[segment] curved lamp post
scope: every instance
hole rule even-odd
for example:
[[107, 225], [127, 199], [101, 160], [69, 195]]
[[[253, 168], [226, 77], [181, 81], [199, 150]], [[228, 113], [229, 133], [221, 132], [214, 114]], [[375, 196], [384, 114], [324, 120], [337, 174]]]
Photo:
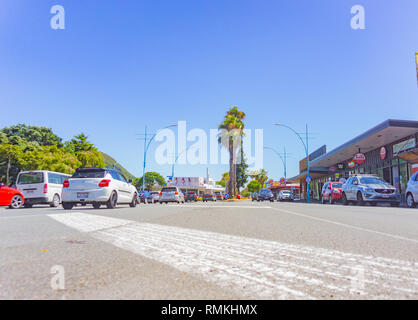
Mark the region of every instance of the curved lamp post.
[[[142, 189], [144, 192], [145, 188], [145, 178], [146, 162], [146, 158], [147, 152], [151, 143], [157, 134], [158, 132], [152, 135], [152, 136], [148, 142], [147, 144], [147, 127], [145, 127], [144, 149], [144, 155], [143, 170], [143, 174]], [[177, 124], [172, 124], [174, 125], [170, 125], [158, 130], [158, 131], [166, 129], [172, 127], [177, 127]]]
[[283, 164], [284, 168], [284, 172], [285, 186], [285, 191], [286, 189], [287, 179], [287, 175], [286, 170], [287, 172], [286, 165], [286, 150], [284, 147], [284, 159], [282, 156], [277, 150], [271, 147], [266, 146], [264, 149], [268, 149], [271, 150], [278, 155]]
[[[309, 160], [308, 141], [308, 126], [306, 123], [306, 135], [305, 140], [306, 138], [306, 144], [305, 142], [299, 133], [297, 132], [292, 128], [286, 125], [280, 123], [276, 123], [273, 125], [285, 127], [289, 129], [296, 134], [302, 143], [304, 147], [306, 153], [307, 173], [307, 178], [309, 175]], [[310, 187], [308, 181], [307, 183], [307, 201], [309, 204], [310, 200]]]

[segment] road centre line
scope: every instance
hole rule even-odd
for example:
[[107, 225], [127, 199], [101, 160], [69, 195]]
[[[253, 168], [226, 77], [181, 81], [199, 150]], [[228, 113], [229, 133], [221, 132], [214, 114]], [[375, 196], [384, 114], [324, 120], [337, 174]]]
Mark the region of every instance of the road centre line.
[[379, 231], [361, 227], [356, 226], [327, 219], [312, 216], [284, 209], [272, 207], [273, 210], [279, 211], [298, 216], [310, 219], [328, 223], [353, 229], [366, 232], [373, 233], [384, 236], [396, 239], [415, 243], [418, 243], [418, 239], [413, 239], [387, 233]]

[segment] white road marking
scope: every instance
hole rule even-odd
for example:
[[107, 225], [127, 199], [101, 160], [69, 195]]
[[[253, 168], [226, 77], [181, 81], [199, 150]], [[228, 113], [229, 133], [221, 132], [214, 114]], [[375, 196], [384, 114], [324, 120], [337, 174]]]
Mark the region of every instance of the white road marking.
[[177, 269], [200, 277], [206, 281], [213, 282], [220, 286], [229, 288], [251, 298], [278, 299], [304, 299], [327, 298], [331, 295], [335, 298], [346, 298], [353, 294], [352, 286], [353, 270], [359, 267], [364, 268], [364, 293], [367, 298], [418, 298], [418, 263], [385, 258], [360, 255], [325, 249], [236, 236], [211, 232], [140, 222], [82, 213], [73, 212], [66, 214], [53, 214], [49, 217], [96, 238], [120, 248], [166, 264]]
[[331, 220], [323, 218], [316, 217], [300, 213], [284, 209], [278, 208], [272, 208], [272, 209], [299, 216], [314, 220], [333, 224], [353, 229], [366, 232], [373, 233], [392, 238], [399, 240], [410, 241], [408, 242], [418, 243], [418, 240], [416, 239], [407, 238], [402, 236], [392, 234], [379, 231], [361, 227], [356, 226]]
[[204, 205], [206, 204], [198, 205], [192, 205], [186, 204], [182, 205], [178, 204], [176, 205], [169, 205], [167, 206], [174, 207], [182, 207], [205, 208], [234, 208], [253, 209], [270, 209], [273, 207], [269, 206], [252, 206], [232, 205]]

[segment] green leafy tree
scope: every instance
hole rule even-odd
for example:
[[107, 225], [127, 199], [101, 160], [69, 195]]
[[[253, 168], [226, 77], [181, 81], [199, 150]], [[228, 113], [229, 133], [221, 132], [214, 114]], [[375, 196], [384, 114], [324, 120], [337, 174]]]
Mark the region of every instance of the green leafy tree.
[[217, 181], [216, 183], [221, 186], [225, 188], [230, 179], [229, 174], [229, 172], [226, 172], [222, 174], [221, 180]]
[[219, 139], [223, 147], [227, 149], [229, 153], [229, 168], [230, 181], [228, 185], [228, 192], [231, 197], [235, 197], [237, 193], [237, 187], [236, 164], [238, 159], [237, 154], [240, 154], [241, 144], [241, 139], [244, 133], [244, 124], [243, 120], [244, 120], [246, 116], [244, 112], [237, 110], [239, 109], [235, 106], [228, 110], [224, 118], [223, 122], [219, 125], [219, 129], [223, 129], [220, 135]]
[[262, 187], [262, 186], [258, 180], [253, 180], [248, 183], [247, 188], [249, 192], [258, 192]]
[[21, 163], [24, 170], [47, 170], [71, 174], [79, 167], [81, 166], [81, 163], [76, 156], [70, 153], [66, 152], [63, 148], [59, 148], [56, 146], [45, 146], [37, 149], [33, 151], [27, 152], [23, 155]]
[[77, 158], [80, 162], [82, 167], [98, 167], [103, 168], [105, 167], [105, 163], [102, 155], [99, 151], [93, 144], [88, 141], [88, 137], [83, 133], [75, 136], [69, 141], [65, 143], [64, 148], [66, 151], [75, 154]]
[[10, 144], [21, 145], [25, 143], [29, 143], [33, 146], [50, 146], [55, 145], [59, 147], [63, 147], [62, 139], [52, 132], [52, 129], [44, 127], [33, 126], [29, 126], [24, 124], [19, 124], [1, 129], [1, 132], [5, 134], [8, 139]]
[[23, 152], [21, 147], [16, 145], [6, 144], [0, 144], [0, 165], [2, 169], [1, 172], [6, 181], [6, 185], [10, 185], [11, 181], [11, 174], [12, 166], [18, 166], [20, 165]]
[[248, 172], [247, 174], [248, 166], [245, 157], [242, 144], [242, 140], [241, 143], [241, 163], [237, 164], [236, 167], [236, 174], [237, 188], [239, 193], [241, 189], [245, 187], [245, 186], [248, 181]]
[[[149, 190], [153, 190], [152, 189], [155, 185], [164, 186], [166, 183], [165, 179], [159, 173], [155, 172], [146, 172], [145, 175], [145, 188]], [[138, 189], [142, 189], [142, 182], [143, 178], [141, 177], [137, 178], [133, 181], [133, 185]]]
[[262, 169], [260, 169], [260, 170], [256, 172], [255, 177], [256, 180], [260, 182], [260, 183], [263, 188], [265, 184], [268, 179], [268, 174], [266, 170]]

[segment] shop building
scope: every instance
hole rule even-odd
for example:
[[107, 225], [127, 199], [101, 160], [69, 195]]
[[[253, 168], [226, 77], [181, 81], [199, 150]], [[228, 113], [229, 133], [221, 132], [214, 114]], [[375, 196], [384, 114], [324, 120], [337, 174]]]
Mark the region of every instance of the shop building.
[[[400, 193], [404, 195], [409, 178], [418, 168], [418, 121], [396, 120], [389, 119], [327, 153], [325, 145], [309, 155], [310, 175], [311, 179], [310, 188], [313, 199], [319, 200], [323, 184], [328, 181], [343, 181], [353, 174], [374, 174], [396, 187]], [[288, 180], [293, 183], [300, 183], [301, 197], [306, 199], [307, 181], [306, 158], [300, 161], [299, 166], [300, 171], [298, 175]]]

